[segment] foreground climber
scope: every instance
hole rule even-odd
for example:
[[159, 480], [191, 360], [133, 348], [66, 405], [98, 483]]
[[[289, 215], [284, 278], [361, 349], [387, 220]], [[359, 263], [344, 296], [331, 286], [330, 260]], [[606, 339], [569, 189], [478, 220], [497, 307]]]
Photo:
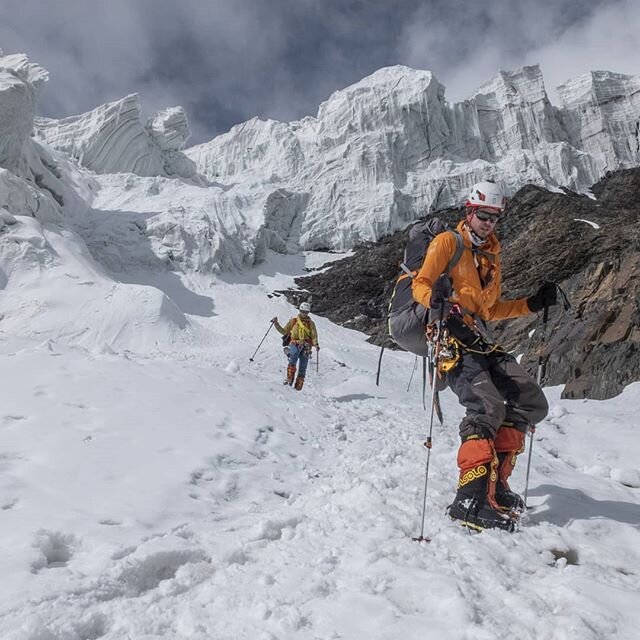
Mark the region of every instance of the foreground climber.
[[[494, 231], [505, 209], [507, 199], [493, 182], [485, 181], [474, 185], [466, 202], [465, 218], [459, 223], [455, 232], [447, 231], [436, 236], [429, 245], [423, 264], [412, 283], [413, 298], [427, 308], [431, 308], [428, 335], [435, 335], [436, 319], [444, 318], [438, 370], [466, 409], [466, 414], [459, 426], [461, 442], [457, 458], [459, 477], [456, 496], [448, 511], [450, 517], [473, 529], [498, 528], [513, 531], [516, 514], [524, 509], [523, 499], [510, 489], [508, 482], [518, 454], [523, 451], [526, 431], [547, 416], [548, 405], [541, 388], [515, 359], [493, 342], [487, 332], [484, 321], [519, 317], [556, 304], [556, 284], [545, 282], [532, 297], [513, 300], [501, 300], [500, 244]], [[464, 248], [457, 262], [449, 269], [448, 278], [439, 277], [446, 273], [458, 246], [456, 233], [462, 237]]]
[[[279, 323], [276, 316], [271, 320], [279, 334], [291, 336], [288, 346], [288, 364], [286, 378], [283, 384], [293, 385], [297, 391], [303, 388], [308, 361], [312, 352], [312, 346], [319, 350], [317, 331], [315, 324], [309, 316], [311, 308], [309, 302], [301, 302], [298, 316], [290, 319], [283, 328]], [[298, 375], [296, 379], [296, 367], [299, 362]]]

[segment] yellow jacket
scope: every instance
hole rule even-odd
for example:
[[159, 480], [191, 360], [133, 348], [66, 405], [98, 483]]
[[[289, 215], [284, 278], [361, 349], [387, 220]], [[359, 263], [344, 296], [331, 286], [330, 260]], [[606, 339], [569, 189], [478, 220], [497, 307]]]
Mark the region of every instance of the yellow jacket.
[[[483, 320], [498, 320], [522, 316], [530, 313], [525, 298], [507, 301], [501, 299], [501, 279], [500, 244], [495, 234], [491, 234], [475, 255], [471, 241], [465, 222], [461, 220], [456, 229], [463, 236], [465, 248], [459, 261], [449, 274], [452, 282], [454, 292], [449, 302], [459, 304], [469, 322], [469, 316], [477, 316]], [[429, 245], [423, 264], [412, 283], [413, 299], [429, 309], [433, 283], [445, 271], [456, 250], [457, 243], [453, 233], [445, 232], [435, 237]]]
[[315, 347], [319, 346], [318, 341], [317, 330], [314, 322], [308, 317], [305, 318], [299, 315], [290, 319], [284, 327], [276, 322], [275, 327], [281, 335], [291, 334], [291, 343], [298, 344], [306, 343]]

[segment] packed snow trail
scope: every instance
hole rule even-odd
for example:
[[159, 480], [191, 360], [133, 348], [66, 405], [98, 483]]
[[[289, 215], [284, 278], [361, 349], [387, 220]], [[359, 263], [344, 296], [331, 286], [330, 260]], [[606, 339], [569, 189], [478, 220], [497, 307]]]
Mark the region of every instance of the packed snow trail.
[[[0, 568], [11, 591], [5, 590], [0, 605], [0, 636], [11, 640], [146, 639], [415, 639], [549, 638], [568, 639], [633, 638], [640, 621], [640, 483], [634, 417], [640, 406], [640, 384], [633, 385], [620, 397], [606, 402], [560, 401], [558, 389], [548, 390], [552, 411], [537, 431], [529, 496], [534, 508], [517, 534], [493, 531], [474, 536], [446, 518], [443, 511], [455, 492], [458, 407], [450, 393], [442, 394], [446, 425], [434, 428], [425, 531], [432, 541], [421, 545], [410, 540], [419, 533], [426, 452], [422, 445], [428, 427], [418, 381], [406, 392], [413, 356], [385, 352], [380, 388], [374, 385], [378, 351], [360, 335], [316, 317], [322, 349], [319, 375], [312, 360], [302, 393], [281, 385], [285, 362], [278, 335], [270, 335], [252, 363], [248, 361], [274, 314], [284, 319], [294, 312], [274, 291], [288, 285], [301, 266], [299, 258], [279, 259], [262, 270], [214, 282], [184, 281], [189, 289], [214, 300], [215, 315], [190, 319], [207, 339], [179, 351], [92, 353], [57, 340], [33, 341], [0, 333], [0, 370], [4, 385], [0, 490], [4, 556]], [[521, 459], [514, 475], [513, 488], [522, 491], [525, 463]]]

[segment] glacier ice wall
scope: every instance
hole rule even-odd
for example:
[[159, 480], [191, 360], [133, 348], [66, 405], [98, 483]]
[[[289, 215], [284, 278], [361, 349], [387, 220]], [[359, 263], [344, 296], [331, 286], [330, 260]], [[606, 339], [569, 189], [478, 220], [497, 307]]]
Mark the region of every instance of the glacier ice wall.
[[594, 71], [569, 81], [557, 88], [562, 104], [561, 119], [566, 129], [570, 143], [588, 153], [594, 159], [599, 175], [613, 169], [637, 167], [640, 163], [640, 77], [620, 74], [607, 71]]
[[583, 79], [562, 88], [563, 108], [555, 108], [549, 101], [540, 67], [531, 66], [512, 71], [502, 71], [465, 101], [451, 105], [445, 99], [444, 87], [431, 72], [398, 66], [381, 69], [361, 81], [334, 94], [320, 106], [317, 117], [289, 123], [254, 119], [232, 128], [228, 133], [185, 151], [207, 178], [231, 185], [260, 183], [264, 191], [265, 226], [278, 247], [346, 249], [363, 240], [375, 240], [433, 209], [460, 205], [473, 182], [492, 177], [510, 193], [529, 183], [584, 192], [607, 171], [638, 164], [637, 135], [640, 107], [637, 90], [638, 78], [613, 74], [593, 74], [589, 83]]
[[48, 79], [48, 73], [39, 65], [32, 63], [22, 54], [4, 56], [0, 50], [0, 206], [13, 215], [29, 215], [44, 221], [56, 221], [60, 219], [65, 188], [55, 170], [53, 161], [49, 153], [31, 137], [38, 94]]
[[118, 173], [133, 173], [140, 176], [172, 176], [198, 180], [196, 165], [180, 151], [190, 134], [184, 110], [180, 107], [161, 111], [145, 125], [142, 121], [138, 95], [132, 94], [120, 100], [103, 105], [87, 113], [58, 120], [43, 118], [35, 118], [36, 136], [47, 143], [50, 147], [66, 154], [87, 168], [101, 174]]
[[[135, 348], [154, 349], [159, 343], [170, 344], [191, 338], [194, 326], [160, 288], [147, 285], [143, 278], [116, 278], [95, 250], [98, 232], [102, 231], [103, 251], [113, 248], [127, 220], [120, 211], [110, 216], [91, 208], [90, 203], [104, 187], [69, 157], [50, 148], [44, 140], [32, 138], [38, 94], [47, 77], [46, 71], [22, 55], [4, 56], [0, 51], [0, 292], [0, 313], [4, 330], [25, 337], [62, 339], [87, 348], [103, 350]], [[153, 234], [133, 236], [128, 226], [126, 237], [140, 262], [144, 256], [152, 255]], [[163, 129], [169, 152], [175, 152], [175, 132], [181, 130], [174, 116]]]
[[[182, 264], [201, 271], [254, 262], [269, 248], [286, 252], [323, 248], [346, 250], [363, 241], [375, 240], [436, 209], [460, 205], [472, 183], [492, 177], [510, 194], [529, 182], [553, 189], [586, 190], [608, 171], [640, 163], [640, 77], [595, 71], [560, 86], [561, 106], [555, 107], [548, 98], [539, 66], [500, 72], [463, 102], [449, 104], [445, 97], [445, 88], [431, 72], [396, 66], [382, 69], [330, 96], [319, 108], [317, 115], [289, 123], [253, 118], [206, 143], [185, 149], [190, 135], [186, 113], [179, 107], [167, 108], [143, 122], [137, 96], [132, 95], [80, 115], [60, 120], [35, 119], [35, 138], [99, 175], [122, 174], [123, 189], [138, 178], [170, 178], [207, 190], [206, 196], [196, 190], [187, 198], [183, 189], [162, 187], [163, 195], [177, 199], [152, 213], [172, 219], [176, 229], [172, 242], [162, 224], [148, 226], [170, 243], [184, 246], [176, 252], [185, 258]], [[13, 162], [26, 130], [16, 120], [14, 138], [8, 138], [2, 154]], [[196, 220], [209, 215], [206, 231], [198, 222], [190, 223], [191, 211]], [[154, 181], [142, 183], [140, 191], [156, 189]], [[103, 196], [99, 206], [110, 208]]]

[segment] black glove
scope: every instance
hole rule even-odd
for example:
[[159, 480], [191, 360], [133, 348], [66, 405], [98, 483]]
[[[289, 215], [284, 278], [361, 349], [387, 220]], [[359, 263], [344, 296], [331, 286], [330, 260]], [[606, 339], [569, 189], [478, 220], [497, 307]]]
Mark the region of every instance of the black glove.
[[430, 301], [430, 309], [439, 309], [449, 297], [451, 294], [451, 283], [449, 277], [445, 274], [443, 274], [433, 283]]
[[528, 307], [531, 312], [540, 312], [543, 308], [553, 306], [557, 304], [557, 285], [553, 282], [544, 282], [535, 294], [526, 299]]

